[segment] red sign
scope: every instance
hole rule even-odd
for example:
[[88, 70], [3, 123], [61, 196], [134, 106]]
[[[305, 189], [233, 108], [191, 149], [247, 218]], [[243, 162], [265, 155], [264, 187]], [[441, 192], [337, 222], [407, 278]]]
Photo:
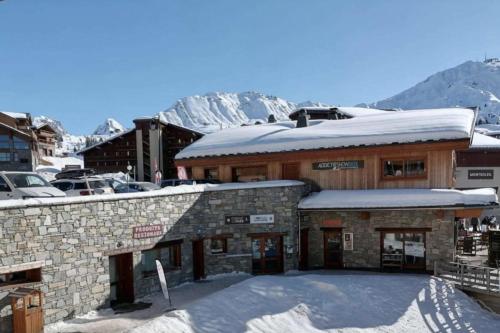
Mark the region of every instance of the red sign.
[[342, 221], [339, 219], [335, 219], [337, 220], [325, 220], [321, 222], [321, 227], [339, 228], [342, 227]]
[[133, 227], [133, 238], [136, 239], [151, 238], [161, 236], [163, 235], [163, 225], [147, 225], [145, 226], [141, 226]]

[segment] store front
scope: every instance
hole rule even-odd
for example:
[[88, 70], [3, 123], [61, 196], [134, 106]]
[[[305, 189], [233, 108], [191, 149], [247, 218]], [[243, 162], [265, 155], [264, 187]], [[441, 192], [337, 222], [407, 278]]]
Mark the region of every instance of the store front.
[[257, 234], [252, 236], [252, 274], [274, 274], [283, 272], [283, 235], [267, 234], [258, 235]]
[[385, 270], [397, 269], [402, 270], [406, 270], [425, 271], [426, 267], [426, 233], [424, 230], [408, 229], [395, 229], [391, 230], [380, 230], [381, 246], [381, 267]]

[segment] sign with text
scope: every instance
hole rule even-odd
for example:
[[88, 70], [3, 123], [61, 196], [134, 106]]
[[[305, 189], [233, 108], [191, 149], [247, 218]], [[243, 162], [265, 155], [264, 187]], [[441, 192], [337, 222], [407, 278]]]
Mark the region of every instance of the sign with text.
[[316, 162], [312, 164], [313, 171], [314, 170], [331, 170], [352, 169], [356, 169], [363, 168], [364, 166], [364, 161], [362, 160], [352, 160], [350, 161], [334, 161]]
[[338, 228], [342, 227], [342, 221], [339, 219], [335, 219], [337, 220], [325, 220], [321, 222], [321, 227], [328, 228]]
[[249, 224], [250, 222], [250, 215], [232, 215], [228, 216], [225, 216], [225, 224]]
[[344, 240], [343, 249], [346, 250], [352, 251], [353, 249], [353, 233], [344, 233], [343, 236], [344, 236], [343, 238]]
[[147, 225], [145, 226], [141, 226], [133, 227], [133, 238], [136, 239], [151, 238], [161, 236], [163, 235], [163, 225]]
[[483, 179], [490, 180], [494, 178], [494, 170], [492, 169], [475, 169], [471, 170], [468, 170], [468, 179], [476, 179], [478, 180]]
[[272, 214], [264, 214], [262, 215], [250, 215], [250, 224], [270, 224], [274, 223], [274, 215]]

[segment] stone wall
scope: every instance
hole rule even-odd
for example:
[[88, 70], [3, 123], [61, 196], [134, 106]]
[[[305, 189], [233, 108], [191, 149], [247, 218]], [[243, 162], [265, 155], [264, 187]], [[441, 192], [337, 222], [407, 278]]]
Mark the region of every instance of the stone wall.
[[301, 228], [309, 228], [309, 268], [316, 268], [323, 267], [324, 261], [324, 250], [322, 225], [323, 221], [339, 220], [343, 233], [353, 233], [353, 251], [343, 250], [343, 260], [345, 268], [380, 268], [380, 232], [374, 229], [379, 228], [430, 228], [433, 230], [426, 232], [426, 269], [432, 272], [434, 260], [442, 260], [449, 261], [453, 260], [454, 211], [420, 210], [400, 210], [398, 211], [371, 211], [368, 218], [358, 211], [330, 212], [311, 212], [303, 213]]
[[[251, 241], [246, 233], [277, 232], [284, 233], [286, 242], [295, 249], [297, 241], [296, 233], [297, 203], [302, 196], [303, 188], [299, 183], [294, 185], [236, 189], [144, 197], [119, 196], [92, 198], [87, 201], [68, 200], [53, 204], [35, 204], [29, 207], [23, 206], [0, 209], [0, 270], [9, 267], [13, 269], [25, 263], [39, 263], [42, 268], [42, 282], [28, 285], [42, 290], [45, 294], [45, 321], [51, 323], [109, 305], [110, 290], [109, 279], [109, 255], [133, 252], [135, 296], [140, 297], [159, 289], [156, 277], [144, 277], [141, 272], [141, 251], [152, 247], [160, 241], [182, 239], [182, 265], [180, 270], [166, 273], [170, 286], [193, 279], [191, 239], [205, 238], [205, 274], [216, 274], [237, 271], [251, 272]], [[224, 215], [274, 214], [275, 222], [269, 225], [226, 225]], [[10, 307], [6, 287], [0, 287], [0, 332], [10, 332]], [[132, 227], [161, 224], [165, 231], [162, 236], [135, 240], [132, 236]], [[223, 233], [233, 235], [228, 241], [228, 253], [223, 255], [211, 255], [209, 237]], [[285, 257], [285, 270], [297, 268], [296, 253]]]

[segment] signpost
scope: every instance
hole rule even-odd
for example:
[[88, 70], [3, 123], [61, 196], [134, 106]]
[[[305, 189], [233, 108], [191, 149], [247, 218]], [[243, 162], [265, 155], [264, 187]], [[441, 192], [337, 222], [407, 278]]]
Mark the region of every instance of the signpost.
[[490, 180], [494, 179], [494, 170], [492, 169], [470, 169], [472, 170], [468, 170], [468, 179], [469, 179], [482, 180], [480, 179]]
[[141, 226], [133, 227], [133, 238], [135, 239], [152, 238], [156, 237], [161, 236], [164, 234], [163, 225], [148, 225], [144, 226]]
[[273, 224], [274, 222], [274, 214], [261, 214], [259, 215], [229, 215], [225, 216], [225, 224]]
[[274, 214], [265, 214], [261, 215], [250, 215], [250, 224], [273, 224], [274, 222]]
[[157, 271], [158, 273], [162, 291], [165, 299], [169, 301], [170, 308], [172, 308], [172, 304], [168, 289], [168, 287], [165, 276], [163, 268], [160, 261], [158, 260], [156, 260]]

